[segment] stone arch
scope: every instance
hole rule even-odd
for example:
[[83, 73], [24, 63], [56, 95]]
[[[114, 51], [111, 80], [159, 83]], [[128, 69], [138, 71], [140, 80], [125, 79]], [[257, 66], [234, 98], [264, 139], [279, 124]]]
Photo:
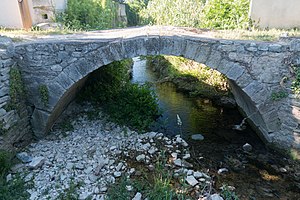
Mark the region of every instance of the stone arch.
[[[269, 117], [270, 111], [264, 106], [268, 101], [268, 95], [261, 95], [270, 93], [265, 84], [260, 81], [258, 77], [249, 72], [257, 59], [260, 58], [253, 49], [253, 44], [246, 42], [232, 41], [202, 38], [198, 37], [166, 36], [147, 36], [138, 36], [124, 39], [90, 40], [59, 41], [34, 43], [16, 47], [16, 52], [19, 57], [19, 64], [24, 66], [23, 70], [27, 84], [31, 92], [31, 97], [30, 102], [35, 106], [32, 116], [32, 125], [36, 137], [40, 138], [44, 136], [64, 109], [72, 99], [90, 73], [99, 68], [112, 62], [142, 55], [166, 55], [181, 56], [206, 65], [222, 73], [230, 80], [232, 88], [238, 104], [253, 123], [258, 129], [263, 140], [270, 141], [268, 134], [277, 130], [276, 121], [272, 121], [276, 116]], [[49, 97], [47, 105], [43, 105], [40, 99], [38, 89], [40, 85], [47, 85]], [[34, 74], [33, 69], [39, 69], [39, 73]], [[260, 52], [260, 54], [264, 54], [267, 50]]]

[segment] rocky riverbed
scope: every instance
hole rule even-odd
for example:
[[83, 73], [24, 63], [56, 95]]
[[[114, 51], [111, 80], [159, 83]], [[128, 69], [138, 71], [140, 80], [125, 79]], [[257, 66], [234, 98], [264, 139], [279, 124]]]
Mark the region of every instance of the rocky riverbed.
[[[22, 152], [16, 156], [23, 162], [12, 167], [12, 173], [7, 176], [8, 181], [12, 181], [18, 171], [28, 184], [33, 182], [33, 187], [27, 191], [31, 194], [30, 200], [57, 199], [64, 199], [64, 194], [72, 192], [74, 199], [110, 199], [109, 193], [110, 189], [124, 177], [128, 179], [135, 179], [143, 173], [154, 173], [158, 161], [162, 156], [162, 152], [166, 162], [162, 164], [164, 168], [170, 175], [174, 183], [174, 191], [183, 192], [191, 199], [222, 199], [219, 194], [214, 194], [212, 178], [204, 172], [194, 171], [193, 166], [189, 161], [190, 157], [189, 146], [179, 135], [173, 138], [166, 137], [161, 133], [151, 132], [140, 134], [125, 127], [121, 127], [109, 121], [101, 112], [97, 113], [97, 119], [90, 119], [90, 113], [96, 114], [91, 106], [80, 107], [79, 105], [72, 106], [77, 112], [71, 109], [74, 117], [70, 121], [69, 127], [74, 127], [67, 131], [61, 127], [66, 127], [66, 119], [65, 117], [58, 127], [53, 127], [52, 132], [44, 139], [30, 145]], [[131, 198], [135, 200], [142, 199], [147, 199], [146, 191], [140, 190], [132, 185], [126, 185], [126, 189], [131, 192]], [[184, 190], [178, 190], [178, 188], [183, 188], [184, 185]]]

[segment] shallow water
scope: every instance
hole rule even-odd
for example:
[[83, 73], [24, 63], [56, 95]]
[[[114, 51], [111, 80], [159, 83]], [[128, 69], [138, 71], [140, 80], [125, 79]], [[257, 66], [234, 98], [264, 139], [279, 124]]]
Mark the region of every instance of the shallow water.
[[[289, 175], [281, 173], [275, 170], [281, 167], [289, 168], [289, 164], [284, 158], [267, 150], [263, 143], [256, 134], [248, 125], [244, 131], [237, 131], [232, 129], [233, 126], [241, 123], [243, 118], [237, 109], [227, 109], [213, 105], [208, 99], [192, 98], [182, 93], [177, 92], [173, 84], [169, 83], [155, 83], [157, 80], [156, 74], [146, 67], [146, 61], [135, 57], [133, 67], [132, 82], [142, 84], [146, 82], [154, 83], [153, 88], [158, 98], [158, 103], [163, 113], [159, 120], [158, 124], [152, 127], [153, 131], [158, 131], [163, 132], [167, 135], [172, 136], [179, 134], [189, 142], [192, 155], [192, 161], [196, 169], [209, 171], [215, 178], [215, 186], [217, 189], [224, 184], [234, 186], [240, 199], [300, 199], [300, 193], [293, 180], [290, 180], [290, 175], [294, 173], [295, 169], [291, 169], [291, 173]], [[253, 150], [251, 153], [245, 153], [241, 147], [246, 143], [252, 144]], [[192, 141], [191, 135], [200, 133], [204, 136], [204, 140], [200, 141]], [[230, 173], [220, 174], [216, 172], [221, 168], [227, 168]], [[177, 115], [181, 117], [182, 126], [178, 126]], [[300, 169], [297, 165], [296, 169]]]

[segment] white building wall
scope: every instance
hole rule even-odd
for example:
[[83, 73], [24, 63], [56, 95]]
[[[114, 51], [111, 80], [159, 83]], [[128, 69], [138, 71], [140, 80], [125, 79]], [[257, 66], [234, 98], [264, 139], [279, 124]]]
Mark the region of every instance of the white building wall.
[[16, 0], [0, 0], [0, 26], [11, 28], [23, 28], [23, 25], [21, 15], [19, 9], [18, 1]]
[[300, 0], [251, 0], [250, 13], [250, 17], [262, 28], [300, 28]]

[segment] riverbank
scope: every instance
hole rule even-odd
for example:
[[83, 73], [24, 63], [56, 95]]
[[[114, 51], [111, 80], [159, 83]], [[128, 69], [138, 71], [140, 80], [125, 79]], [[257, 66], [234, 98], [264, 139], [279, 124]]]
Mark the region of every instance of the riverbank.
[[220, 73], [202, 64], [181, 57], [169, 56], [150, 56], [145, 58], [147, 61], [147, 66], [156, 74], [159, 79], [158, 82], [162, 83], [166, 82], [170, 82], [174, 84], [178, 92], [182, 92], [187, 94], [192, 97], [197, 97], [206, 98], [212, 101], [216, 105], [232, 108], [236, 107], [236, 103], [230, 91], [227, 81], [226, 77]]

